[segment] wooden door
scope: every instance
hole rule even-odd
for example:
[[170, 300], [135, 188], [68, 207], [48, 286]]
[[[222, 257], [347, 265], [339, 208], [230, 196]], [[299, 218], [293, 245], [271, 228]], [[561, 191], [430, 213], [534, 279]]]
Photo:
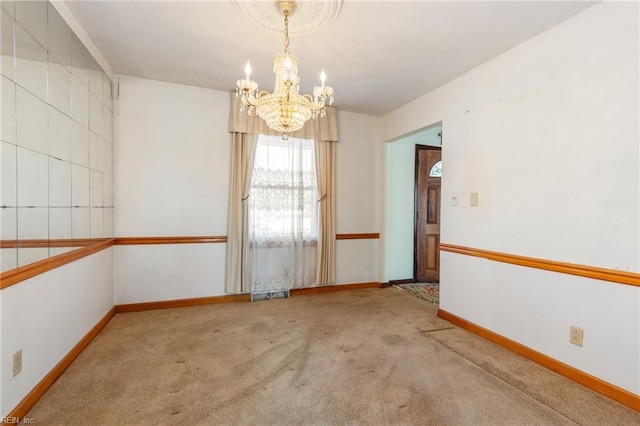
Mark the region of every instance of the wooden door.
[[418, 282], [439, 282], [439, 260], [441, 193], [441, 148], [428, 146], [416, 145], [415, 190], [414, 254], [414, 279]]

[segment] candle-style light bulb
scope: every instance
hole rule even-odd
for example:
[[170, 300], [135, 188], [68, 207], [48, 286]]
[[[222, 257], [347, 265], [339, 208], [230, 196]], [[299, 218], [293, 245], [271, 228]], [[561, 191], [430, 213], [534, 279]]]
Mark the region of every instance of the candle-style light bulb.
[[250, 80], [251, 68], [250, 62], [248, 61], [245, 66], [244, 68], [245, 74], [245, 78], [248, 82]]
[[320, 75], [321, 82], [321, 86], [324, 87], [325, 87], [326, 78], [326, 74], [324, 70], [323, 69]]
[[284, 64], [287, 71], [291, 71], [292, 65], [292, 63], [289, 57], [287, 56], [285, 59]]

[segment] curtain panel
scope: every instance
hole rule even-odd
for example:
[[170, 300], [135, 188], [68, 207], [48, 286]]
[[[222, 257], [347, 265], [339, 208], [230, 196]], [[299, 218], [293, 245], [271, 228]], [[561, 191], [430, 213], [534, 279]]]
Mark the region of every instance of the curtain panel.
[[[233, 144], [227, 251], [226, 292], [232, 294], [250, 292], [248, 257], [248, 201], [254, 157], [258, 134], [281, 136], [281, 133], [269, 128], [261, 118], [252, 118], [244, 111], [240, 111], [241, 100], [231, 92], [229, 123], [229, 130], [232, 134]], [[293, 137], [315, 140], [316, 171], [318, 184], [318, 204], [319, 226], [316, 260], [316, 285], [323, 285], [335, 282], [335, 246], [336, 242], [335, 211], [335, 144], [338, 140], [338, 130], [337, 111], [336, 107], [326, 106], [326, 117], [307, 121], [302, 129], [289, 135]]]
[[321, 285], [335, 283], [335, 264], [336, 252], [335, 248], [336, 236], [335, 215], [336, 217], [335, 198], [335, 143], [324, 141], [315, 141], [315, 148], [316, 174], [318, 194], [318, 221], [319, 225], [316, 258], [316, 284]]
[[228, 294], [249, 293], [251, 289], [249, 277], [248, 252], [249, 247], [248, 228], [248, 202], [254, 159], [258, 135], [237, 133], [232, 133], [232, 168], [229, 207], [227, 245], [226, 274], [226, 282], [225, 289]]

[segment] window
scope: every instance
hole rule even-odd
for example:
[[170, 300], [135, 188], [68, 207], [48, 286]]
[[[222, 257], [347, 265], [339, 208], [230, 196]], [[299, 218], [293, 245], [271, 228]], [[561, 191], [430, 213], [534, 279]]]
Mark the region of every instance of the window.
[[317, 237], [317, 190], [314, 166], [314, 155], [313, 140], [291, 138], [283, 141], [281, 137], [260, 135], [257, 144], [249, 200], [249, 208], [252, 216], [251, 229], [252, 241], [261, 244], [280, 244], [285, 241], [301, 237], [306, 242], [315, 241]]
[[441, 177], [442, 175], [442, 161], [438, 161], [438, 162], [434, 164], [430, 171], [428, 176], [431, 177]]
[[260, 135], [257, 144], [249, 196], [249, 262], [251, 266], [251, 293], [266, 293], [311, 286], [315, 281], [315, 266], [318, 229], [317, 210], [317, 190], [314, 151], [314, 141], [289, 137], [287, 141], [278, 136], [268, 136]]

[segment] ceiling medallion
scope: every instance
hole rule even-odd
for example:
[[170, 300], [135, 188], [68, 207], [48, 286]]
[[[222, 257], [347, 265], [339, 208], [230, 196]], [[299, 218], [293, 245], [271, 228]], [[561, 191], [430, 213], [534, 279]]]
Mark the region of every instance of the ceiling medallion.
[[282, 132], [285, 139], [287, 134], [301, 129], [306, 121], [325, 116], [325, 105], [332, 105], [334, 97], [332, 87], [325, 85], [326, 77], [324, 69], [320, 75], [321, 85], [314, 88], [312, 96], [308, 94], [299, 95], [299, 87], [298, 65], [296, 59], [289, 51], [289, 17], [296, 9], [298, 3], [294, 0], [277, 0], [276, 2], [284, 18], [284, 52], [275, 57], [273, 70], [276, 76], [274, 92], [258, 91], [258, 84], [251, 80], [251, 67], [248, 61], [245, 67], [245, 78], [237, 81], [236, 96], [241, 97], [241, 111], [246, 109], [250, 117], [261, 117], [271, 129]]
[[[309, 35], [317, 32], [323, 29], [334, 21], [337, 17], [340, 11], [343, 0], [297, 0], [295, 9], [296, 19], [291, 24], [289, 28], [289, 35], [293, 37]], [[282, 13], [277, 1], [233, 0], [234, 5], [240, 14], [258, 29], [273, 33], [281, 33], [282, 29]]]

